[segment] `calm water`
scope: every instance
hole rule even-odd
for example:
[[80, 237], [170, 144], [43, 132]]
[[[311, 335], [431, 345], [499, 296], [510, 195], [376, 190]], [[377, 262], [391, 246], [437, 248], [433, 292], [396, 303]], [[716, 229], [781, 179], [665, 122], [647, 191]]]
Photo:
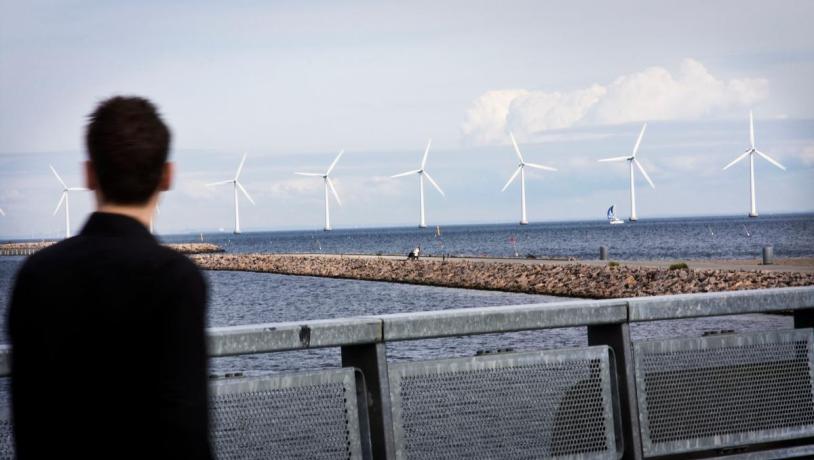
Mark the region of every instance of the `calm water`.
[[[444, 309], [548, 302], [563, 299], [549, 296], [457, 289], [363, 281], [239, 272], [206, 271], [210, 292], [209, 325], [217, 326], [304, 320]], [[560, 329], [393, 343], [387, 347], [391, 360], [417, 359], [435, 357], [470, 356], [478, 351], [510, 347], [516, 350], [580, 346], [587, 344], [585, 327]], [[729, 329], [740, 331], [791, 327], [791, 318], [769, 315], [745, 315], [732, 317], [697, 320], [658, 322], [634, 326], [634, 338], [672, 336], [697, 336], [706, 331]], [[336, 366], [339, 362], [339, 350], [325, 349], [216, 359], [212, 364], [213, 372], [242, 371], [247, 373]], [[5, 333], [6, 306], [13, 276], [23, 259], [19, 257], [0, 257], [0, 343], [6, 342]]]
[[[814, 214], [763, 216], [756, 220], [743, 217], [718, 217], [642, 220], [634, 224], [612, 225], [600, 221], [533, 224], [523, 226], [512, 224], [441, 227], [441, 237], [436, 237], [436, 229], [401, 228], [318, 231], [266, 232], [235, 235], [227, 233], [203, 235], [205, 241], [220, 244], [230, 252], [269, 252], [386, 253], [404, 254], [419, 244], [428, 254], [511, 256], [516, 252], [522, 256], [530, 254], [542, 257], [574, 257], [580, 259], [595, 259], [600, 245], [608, 246], [612, 259], [694, 259], [717, 258], [756, 258], [764, 245], [772, 245], [778, 257], [797, 257], [814, 256]], [[163, 238], [167, 241], [174, 242], [200, 240], [200, 235], [174, 235]]]

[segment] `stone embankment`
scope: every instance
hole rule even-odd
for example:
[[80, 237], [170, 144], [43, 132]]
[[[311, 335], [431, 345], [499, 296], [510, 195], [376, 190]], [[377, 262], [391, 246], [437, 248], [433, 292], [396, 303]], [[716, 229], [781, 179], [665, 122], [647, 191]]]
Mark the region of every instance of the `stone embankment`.
[[[49, 246], [55, 243], [54, 241], [44, 241], [40, 242], [32, 242], [4, 243], [0, 244], [0, 255], [29, 255], [39, 250]], [[204, 254], [225, 252], [222, 248], [214, 244], [208, 243], [167, 243], [165, 246], [185, 254]]]
[[258, 254], [219, 254], [191, 256], [203, 269], [244, 271], [393, 282], [463, 288], [492, 290], [587, 298], [613, 298], [780, 287], [814, 285], [814, 273], [752, 271], [677, 269], [616, 266], [600, 266], [575, 263], [566, 265], [522, 264], [495, 261], [443, 260], [425, 260], [412, 261], [383, 258], [333, 257]]

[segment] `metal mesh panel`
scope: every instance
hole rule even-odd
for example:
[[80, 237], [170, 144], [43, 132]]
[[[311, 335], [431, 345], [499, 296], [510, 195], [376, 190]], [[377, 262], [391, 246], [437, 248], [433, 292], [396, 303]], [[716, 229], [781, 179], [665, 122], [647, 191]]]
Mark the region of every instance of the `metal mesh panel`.
[[[0, 407], [0, 460], [11, 460], [15, 458], [14, 451], [13, 437], [10, 408], [6, 406], [7, 407]], [[7, 401], [0, 401], [0, 403], [7, 403]]]
[[814, 394], [812, 390], [812, 330], [799, 330], [640, 342], [634, 343], [638, 403], [645, 455], [660, 455], [758, 443], [814, 435]]
[[264, 459], [275, 458], [298, 459], [362, 459], [362, 441], [370, 438], [361, 433], [356, 391], [356, 377], [352, 368], [318, 372], [286, 374], [257, 378], [241, 378], [215, 382], [212, 387], [212, 407], [213, 443], [218, 459]]
[[617, 452], [608, 349], [603, 346], [582, 349], [500, 354], [467, 358], [390, 364], [389, 372], [397, 458], [422, 459], [488, 458], [533, 459], [548, 457], [589, 458], [615, 458]]

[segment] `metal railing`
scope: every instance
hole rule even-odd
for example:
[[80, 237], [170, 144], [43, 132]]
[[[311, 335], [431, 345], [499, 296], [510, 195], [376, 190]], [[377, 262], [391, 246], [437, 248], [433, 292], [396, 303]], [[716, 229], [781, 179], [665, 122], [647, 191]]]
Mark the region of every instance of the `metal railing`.
[[[359, 407], [370, 433], [360, 433], [362, 451], [376, 459], [425, 458], [406, 445], [405, 410], [402, 391], [391, 386], [396, 374], [416, 379], [415, 384], [435, 385], [433, 392], [417, 392], [412, 401], [432, 393], [441, 385], [445, 399], [452, 402], [447, 417], [473, 417], [473, 410], [458, 412], [464, 402], [479, 410], [471, 398], [476, 391], [465, 385], [482, 384], [490, 397], [501, 397], [487, 386], [506, 385], [507, 374], [515, 375], [512, 391], [540, 395], [528, 398], [527, 406], [516, 406], [510, 415], [480, 411], [484, 417], [497, 417], [488, 436], [500, 435], [501, 421], [523, 417], [555, 430], [572, 423], [590, 423], [597, 416], [610, 420], [597, 432], [608, 433], [616, 447], [579, 453], [560, 451], [553, 433], [539, 433], [549, 443], [539, 448], [550, 455], [571, 458], [713, 458], [784, 458], [814, 455], [814, 351], [811, 337], [814, 324], [814, 287], [803, 287], [605, 300], [580, 300], [528, 305], [458, 309], [325, 320], [209, 328], [209, 356], [216, 357], [333, 347], [341, 348], [341, 367], [357, 369], [361, 376], [358, 393], [368, 400]], [[558, 355], [515, 353], [468, 360], [440, 360], [420, 362], [421, 372], [387, 362], [387, 344], [392, 342], [577, 326], [587, 326], [588, 346]], [[763, 334], [730, 334], [682, 339], [632, 341], [630, 327], [634, 323], [763, 312], [786, 312], [794, 317], [794, 329]], [[566, 402], [573, 408], [585, 397], [595, 397], [602, 391], [601, 412], [563, 423], [560, 415]], [[737, 412], [736, 407], [763, 404], [764, 411], [791, 401], [799, 411], [793, 418], [778, 410], [775, 418], [756, 419], [755, 411]], [[560, 374], [562, 394], [556, 396], [528, 386]], [[710, 401], [721, 401], [738, 397], [738, 404], [719, 407], [730, 411], [726, 420], [704, 411]], [[680, 381], [700, 383], [682, 393], [684, 400], [669, 399], [676, 392], [658, 383]], [[9, 375], [10, 347], [0, 346], [0, 377]], [[546, 414], [538, 414], [536, 402], [549, 397], [560, 404]], [[608, 367], [608, 378], [597, 377], [597, 366], [584, 365], [592, 358]], [[751, 417], [754, 423], [748, 426], [732, 422], [739, 417]], [[760, 384], [761, 391], [744, 396], [743, 390]], [[446, 379], [420, 380], [422, 375], [444, 375]], [[583, 440], [564, 439], [574, 445], [589, 445]], [[599, 382], [596, 390], [588, 390], [590, 382]], [[466, 370], [482, 374], [455, 375]]]

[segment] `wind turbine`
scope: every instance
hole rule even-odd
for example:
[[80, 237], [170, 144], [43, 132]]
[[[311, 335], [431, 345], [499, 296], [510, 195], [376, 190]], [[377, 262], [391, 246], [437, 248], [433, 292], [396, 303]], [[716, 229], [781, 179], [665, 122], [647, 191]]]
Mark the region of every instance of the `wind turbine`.
[[234, 234], [240, 234], [241, 232], [240, 228], [239, 213], [238, 188], [242, 192], [252, 205], [255, 205], [255, 203], [244, 187], [239, 181], [239, 177], [243, 168], [247, 155], [244, 154], [233, 179], [206, 184], [209, 186], [215, 186], [227, 184], [233, 184], [234, 192], [235, 229]]
[[419, 228], [426, 228], [425, 211], [424, 186], [424, 176], [428, 180], [441, 195], [445, 197], [444, 193], [440, 187], [425, 169], [429, 151], [432, 139], [430, 139], [425, 150], [419, 169], [405, 172], [391, 176], [391, 178], [395, 178], [415, 174], [419, 176], [420, 208], [420, 217]]
[[764, 153], [756, 149], [755, 144], [753, 115], [751, 110], [749, 114], [750, 128], [750, 148], [723, 168], [724, 171], [748, 156], [750, 161], [750, 174], [749, 178], [750, 188], [750, 206], [749, 217], [757, 217], [755, 183], [755, 170], [754, 165], [756, 153], [775, 166], [783, 170], [787, 170], [784, 166]]
[[328, 191], [329, 188], [340, 207], [341, 205], [341, 201], [333, 184], [329, 177], [345, 150], [341, 150], [324, 174], [318, 173], [314, 173], [296, 172], [295, 174], [304, 176], [321, 177], [324, 182], [325, 215], [325, 224], [324, 231], [331, 231], [330, 219], [329, 198]]
[[554, 168], [538, 164], [526, 162], [523, 157], [514, 137], [510, 131], [510, 137], [516, 154], [520, 162], [517, 168], [506, 184], [504, 186], [501, 191], [505, 191], [512, 182], [514, 181], [518, 174], [520, 175], [521, 207], [521, 217], [520, 224], [524, 225], [528, 224], [527, 218], [526, 205], [525, 182], [525, 173], [524, 168], [527, 166], [541, 170], [554, 171], [558, 171]]
[[49, 167], [63, 188], [61, 197], [52, 215], [56, 215], [62, 206], [63, 202], [65, 203], [66, 238], [71, 238], [69, 199], [69, 192], [76, 191], [88, 191], [89, 189], [81, 187], [68, 187], [51, 164]]
[[3, 208], [0, 208], [0, 216], [5, 216], [5, 212], [1, 209]]
[[628, 161], [629, 165], [630, 183], [630, 189], [631, 211], [630, 221], [634, 222], [638, 220], [636, 210], [635, 186], [634, 175], [634, 165], [639, 169], [643, 176], [652, 188], [655, 189], [655, 185], [636, 157], [641, 142], [648, 123], [645, 123], [642, 128], [639, 135], [633, 150], [632, 155], [602, 159], [598, 160], [600, 162], [607, 162]]
[[150, 233], [154, 233], [154, 220], [157, 215], [160, 215], [160, 207], [157, 202], [154, 212], [154, 214], [150, 217], [149, 228]]

